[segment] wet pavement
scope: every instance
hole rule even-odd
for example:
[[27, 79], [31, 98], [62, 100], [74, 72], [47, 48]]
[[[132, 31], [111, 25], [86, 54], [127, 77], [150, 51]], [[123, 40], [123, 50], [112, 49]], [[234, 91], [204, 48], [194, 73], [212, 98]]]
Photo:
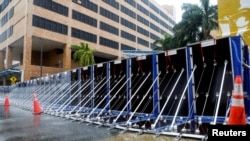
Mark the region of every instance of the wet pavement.
[[98, 128], [94, 125], [88, 125], [84, 123], [75, 122], [61, 118], [48, 115], [45, 114], [35, 115], [30, 111], [21, 109], [11, 106], [4, 106], [0, 102], [0, 141], [97, 141], [104, 140], [111, 137], [119, 134], [119, 131], [115, 130], [108, 130], [104, 127], [98, 127]]
[[[52, 116], [44, 113], [37, 115], [33, 114], [32, 111], [26, 110], [12, 106], [3, 106], [3, 102], [0, 101], [0, 141], [175, 141], [174, 137], [161, 136], [157, 137], [151, 134], [145, 134], [139, 135], [133, 132], [126, 132], [121, 134], [118, 129], [114, 129], [108, 130], [108, 127], [99, 127], [95, 125], [80, 122], [76, 122], [72, 120], [66, 119], [59, 117]], [[181, 141], [198, 141], [194, 139], [186, 139], [182, 138]]]

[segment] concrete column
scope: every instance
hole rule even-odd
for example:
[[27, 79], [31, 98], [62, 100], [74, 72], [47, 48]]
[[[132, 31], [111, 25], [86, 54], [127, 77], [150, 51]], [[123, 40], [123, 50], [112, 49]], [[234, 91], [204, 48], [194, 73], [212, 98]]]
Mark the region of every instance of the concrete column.
[[28, 35], [24, 36], [23, 55], [23, 65], [24, 81], [29, 80], [31, 76], [30, 71], [31, 73], [31, 63], [32, 47], [32, 37], [30, 36], [26, 36]]
[[70, 45], [68, 44], [64, 46], [63, 51], [63, 60], [62, 64], [63, 66], [63, 70], [67, 70], [71, 69], [71, 52]]
[[5, 55], [3, 51], [0, 51], [0, 70], [4, 70], [5, 66], [4, 68], [4, 63]]
[[13, 67], [12, 66], [13, 50], [13, 48], [9, 46], [6, 48], [6, 55], [5, 53], [6, 58], [5, 56], [6, 60], [6, 69]]

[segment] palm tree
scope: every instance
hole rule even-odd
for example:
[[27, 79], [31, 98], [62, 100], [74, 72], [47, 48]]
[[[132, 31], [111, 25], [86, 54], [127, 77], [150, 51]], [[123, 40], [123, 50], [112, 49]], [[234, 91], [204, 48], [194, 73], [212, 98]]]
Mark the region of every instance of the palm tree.
[[165, 32], [164, 37], [163, 39], [154, 40], [156, 41], [153, 43], [155, 47], [154, 50], [168, 50], [176, 47], [175, 41], [174, 43], [173, 40], [173, 36], [172, 36], [167, 33], [166, 34]]
[[94, 55], [95, 50], [90, 48], [89, 47], [87, 43], [82, 43], [81, 41], [80, 46], [78, 45], [71, 45], [71, 47], [70, 47], [73, 52], [74, 52], [73, 57], [73, 58], [75, 61], [79, 61], [80, 65], [82, 66], [86, 66], [90, 65], [95, 64]]
[[204, 40], [213, 38], [210, 35], [210, 31], [218, 28], [218, 24], [217, 21], [218, 17], [217, 6], [215, 5], [210, 6], [209, 4], [210, 0], [200, 0], [201, 6], [199, 7], [198, 5], [185, 3], [182, 6], [182, 10], [183, 8], [184, 12], [182, 16], [182, 20], [177, 24], [174, 27], [174, 38], [179, 46], [184, 46], [188, 43], [190, 43]]

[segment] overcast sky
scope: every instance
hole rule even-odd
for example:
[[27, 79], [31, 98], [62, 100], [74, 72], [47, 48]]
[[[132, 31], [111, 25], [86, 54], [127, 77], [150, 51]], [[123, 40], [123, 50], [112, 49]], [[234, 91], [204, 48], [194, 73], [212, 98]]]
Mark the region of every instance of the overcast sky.
[[[182, 12], [181, 7], [183, 3], [189, 3], [196, 4], [200, 5], [200, 0], [155, 0], [158, 4], [162, 5], [166, 4], [169, 5], [173, 5], [175, 7], [176, 11], [176, 22], [179, 22], [181, 20]], [[210, 0], [210, 3], [213, 5], [217, 5], [217, 0]]]

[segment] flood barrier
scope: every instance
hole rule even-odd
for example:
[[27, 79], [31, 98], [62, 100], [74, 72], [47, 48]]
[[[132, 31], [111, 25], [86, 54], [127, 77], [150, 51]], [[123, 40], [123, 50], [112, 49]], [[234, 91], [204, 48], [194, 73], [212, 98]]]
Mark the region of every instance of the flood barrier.
[[12, 86], [7, 86], [0, 88], [4, 94], [8, 93], [11, 105], [32, 111], [33, 94], [35, 93], [41, 105], [43, 113], [61, 117], [71, 120], [108, 127], [108, 129], [119, 129], [123, 132], [132, 131], [139, 133], [151, 133], [157, 135], [168, 135], [175, 136], [178, 141], [182, 137], [198, 138], [204, 140], [207, 138], [207, 125], [212, 124], [225, 124], [227, 120], [230, 103], [233, 87], [234, 77], [239, 74], [244, 78], [243, 81], [245, 97], [246, 115], [250, 114], [249, 87], [249, 56], [245, 46], [242, 42], [241, 36], [232, 37], [215, 40], [210, 40], [190, 45], [186, 47], [167, 51], [107, 62], [75, 69], [60, 73], [18, 83]]

